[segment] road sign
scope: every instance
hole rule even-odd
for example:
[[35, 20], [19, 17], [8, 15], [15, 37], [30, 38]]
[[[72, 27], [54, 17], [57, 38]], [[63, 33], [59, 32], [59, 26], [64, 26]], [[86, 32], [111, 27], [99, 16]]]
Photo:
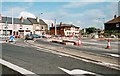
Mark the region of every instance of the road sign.
[[14, 40], [14, 36], [11, 35], [9, 38], [9, 41], [13, 42]]

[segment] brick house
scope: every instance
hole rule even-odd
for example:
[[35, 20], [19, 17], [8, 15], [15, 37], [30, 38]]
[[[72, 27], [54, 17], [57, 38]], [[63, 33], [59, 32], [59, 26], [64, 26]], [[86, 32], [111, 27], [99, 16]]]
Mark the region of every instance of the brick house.
[[112, 20], [108, 21], [105, 23], [104, 22], [105, 31], [114, 31], [120, 33], [120, 29], [119, 31], [120, 27], [120, 16], [116, 17], [116, 14]]
[[[56, 29], [57, 35], [68, 36], [79, 36], [79, 34], [80, 28], [72, 24], [62, 24], [62, 21], [60, 24], [56, 25]], [[50, 33], [51, 35], [55, 35], [55, 26], [54, 28], [53, 23], [51, 28], [50, 26]]]

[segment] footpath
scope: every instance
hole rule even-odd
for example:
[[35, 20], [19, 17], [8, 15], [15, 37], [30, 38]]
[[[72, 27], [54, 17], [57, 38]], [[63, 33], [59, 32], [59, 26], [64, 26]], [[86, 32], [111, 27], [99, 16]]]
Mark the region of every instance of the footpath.
[[83, 51], [79, 51], [79, 52], [75, 50], [71, 49], [63, 48], [64, 47], [54, 46], [50, 45], [46, 46], [43, 44], [39, 44], [33, 41], [28, 41], [25, 43], [27, 43], [34, 46], [40, 47], [51, 50], [57, 52], [65, 54], [70, 55], [70, 57], [76, 58], [84, 61], [93, 63], [104, 66], [115, 69], [120, 70], [120, 62], [119, 58], [115, 58], [111, 57], [103, 56], [92, 53], [85, 52]]

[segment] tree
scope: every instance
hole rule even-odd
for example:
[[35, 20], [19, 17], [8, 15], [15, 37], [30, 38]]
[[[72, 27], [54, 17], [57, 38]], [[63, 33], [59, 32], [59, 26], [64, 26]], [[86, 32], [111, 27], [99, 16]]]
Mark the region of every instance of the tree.
[[96, 28], [94, 27], [88, 27], [90, 28], [86, 28], [86, 31], [88, 34], [93, 33], [95, 32]]

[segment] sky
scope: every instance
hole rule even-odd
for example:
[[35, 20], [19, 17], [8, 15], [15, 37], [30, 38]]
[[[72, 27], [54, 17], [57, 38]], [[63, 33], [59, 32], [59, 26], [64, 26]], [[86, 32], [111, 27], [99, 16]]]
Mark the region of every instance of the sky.
[[67, 24], [73, 24], [81, 28], [81, 29], [83, 28], [94, 27], [103, 29], [104, 27], [103, 23], [108, 21], [109, 20], [113, 19], [114, 15], [117, 14], [118, 14], [118, 1], [120, 0], [100, 0], [102, 1], [94, 0], [73, 0], [75, 1], [71, 0], [62, 1], [56, 0], [44, 0], [44, 2], [41, 0], [38, 1], [38, 0], [5, 0], [4, 1], [0, 0], [1, 1], [0, 8], [1, 9], [0, 12], [2, 16], [7, 16], [11, 17], [11, 16], [19, 18], [22, 16], [25, 18], [29, 17], [36, 18], [36, 16], [37, 16], [45, 21], [49, 26], [50, 26], [53, 22], [54, 24], [55, 18], [58, 25], [61, 22]]

